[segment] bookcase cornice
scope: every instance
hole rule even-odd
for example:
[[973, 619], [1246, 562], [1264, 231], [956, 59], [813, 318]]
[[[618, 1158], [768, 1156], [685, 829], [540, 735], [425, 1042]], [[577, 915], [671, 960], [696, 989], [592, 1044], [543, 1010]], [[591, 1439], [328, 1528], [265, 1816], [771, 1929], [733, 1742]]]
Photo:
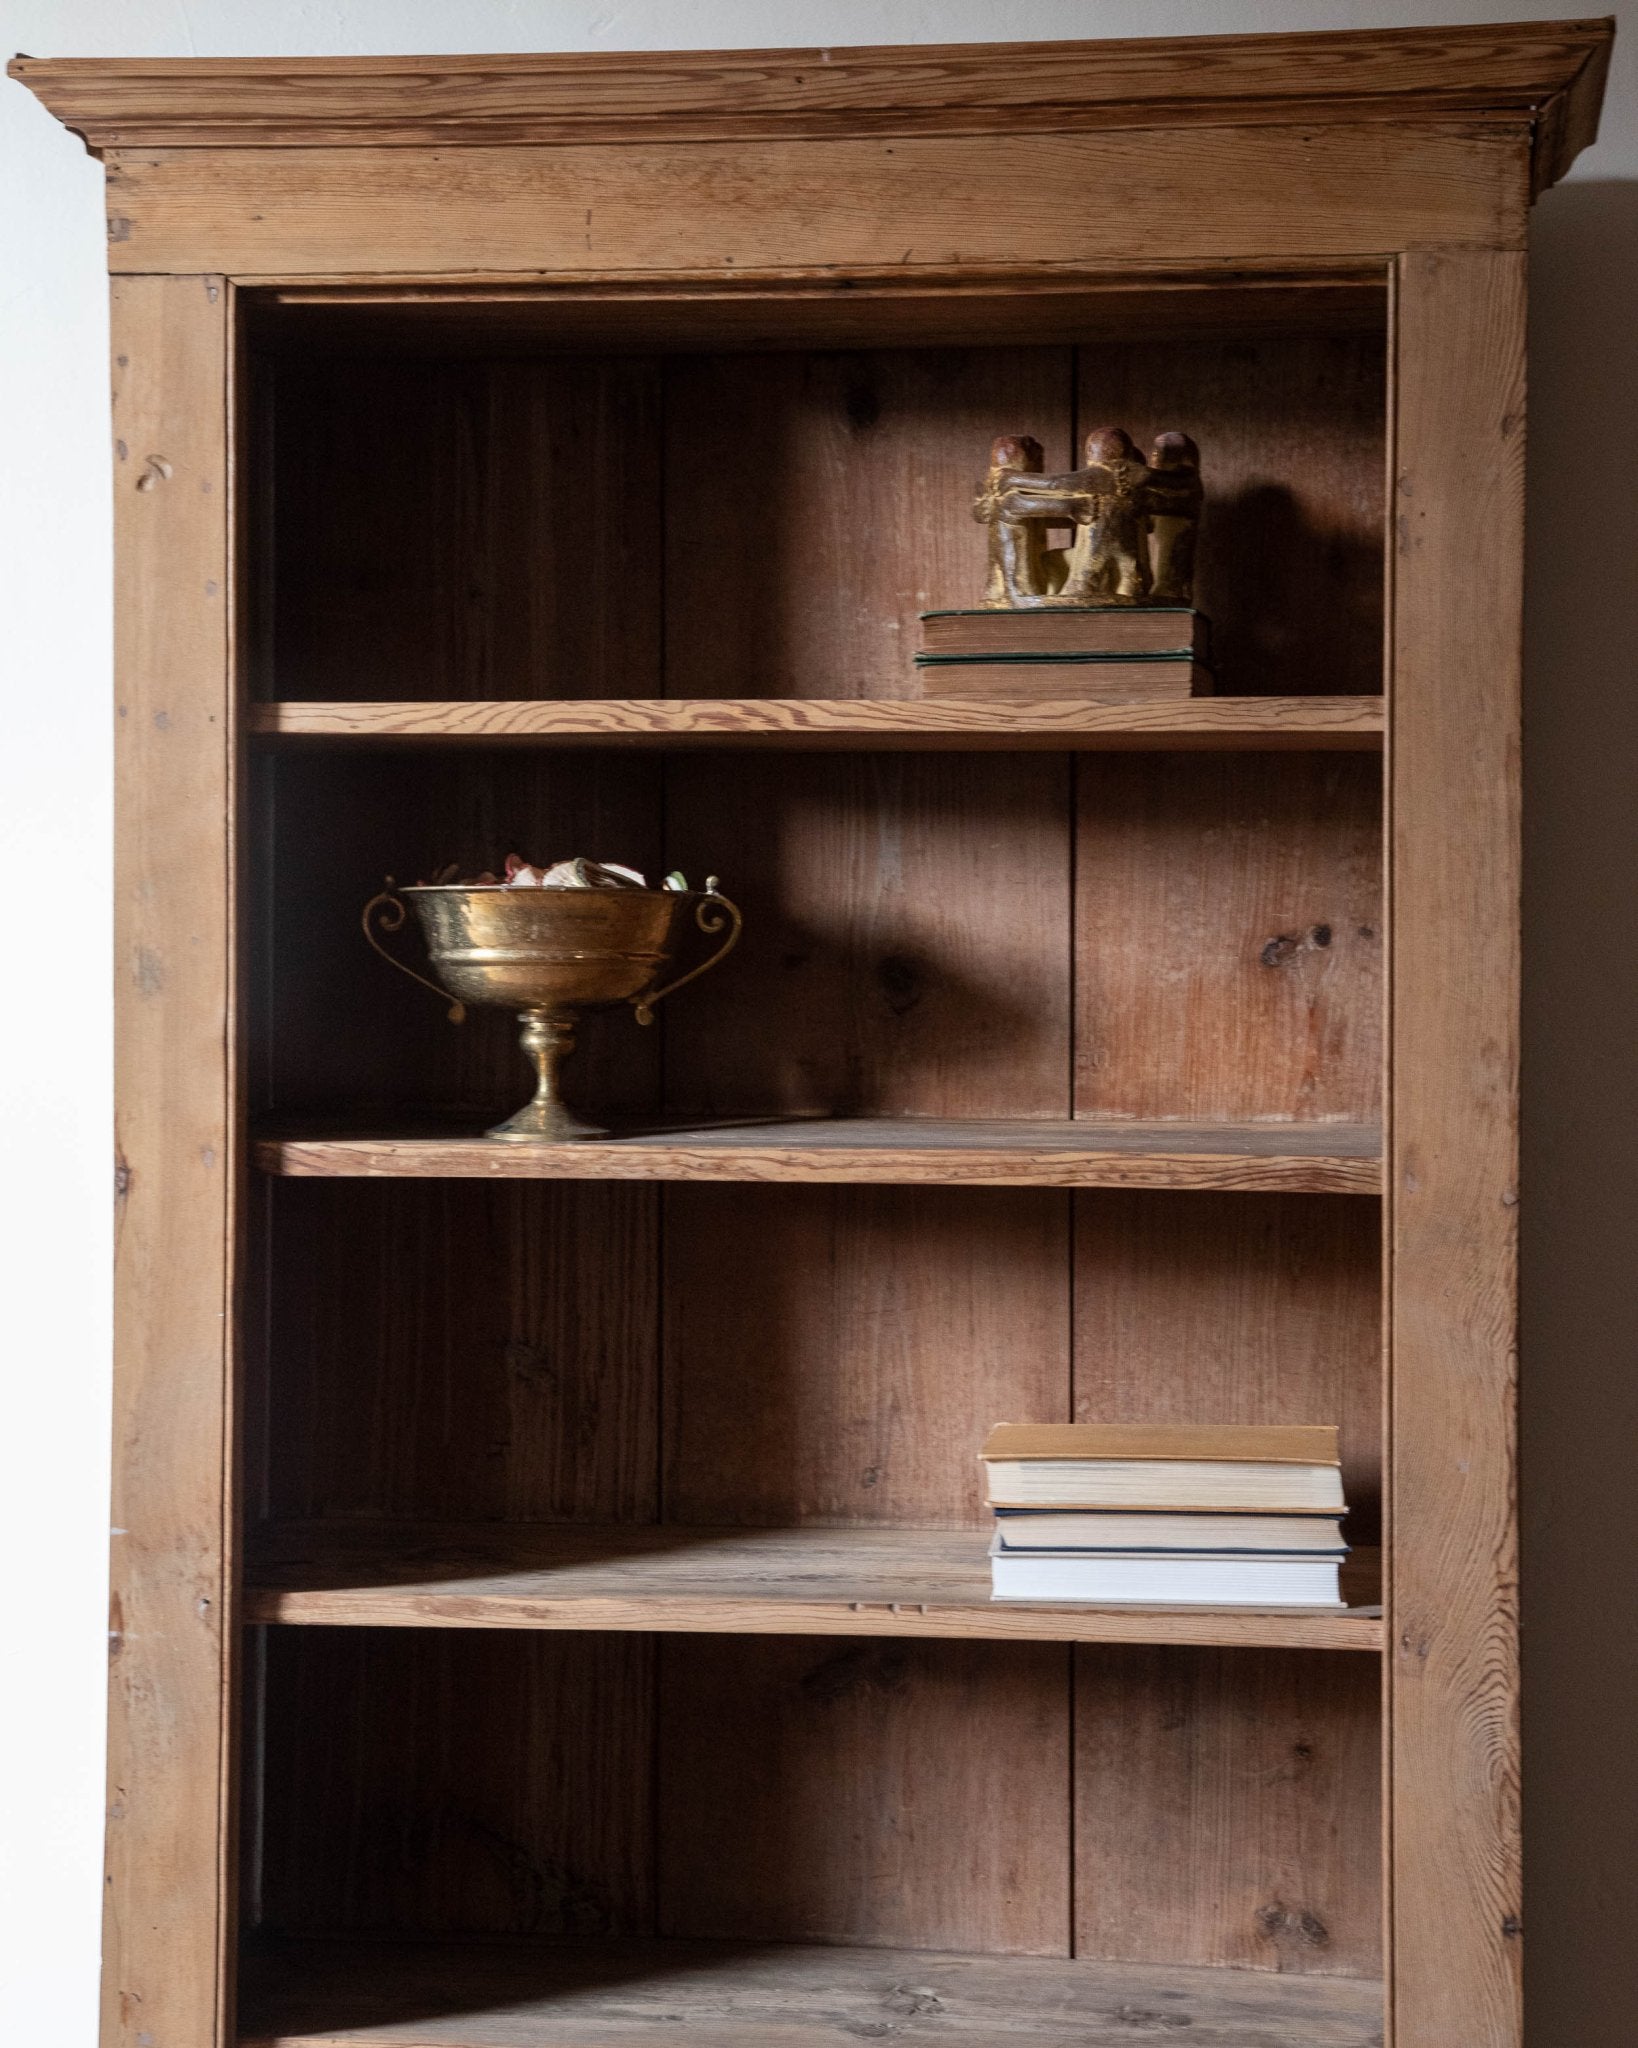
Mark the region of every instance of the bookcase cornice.
[[1452, 120], [1529, 126], [1537, 190], [1558, 180], [1594, 132], [1613, 29], [1608, 18], [1262, 36], [790, 50], [480, 56], [117, 60], [15, 58], [8, 69], [92, 149], [484, 145], [961, 133], [1032, 129]]

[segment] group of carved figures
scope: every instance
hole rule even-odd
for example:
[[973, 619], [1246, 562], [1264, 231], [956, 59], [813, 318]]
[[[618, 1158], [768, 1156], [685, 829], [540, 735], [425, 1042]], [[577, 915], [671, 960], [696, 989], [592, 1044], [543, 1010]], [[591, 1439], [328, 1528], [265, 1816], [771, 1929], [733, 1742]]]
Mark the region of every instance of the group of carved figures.
[[[997, 608], [1116, 604], [1192, 604], [1195, 540], [1203, 497], [1197, 446], [1187, 434], [1167, 431], [1156, 436], [1146, 463], [1125, 430], [1100, 426], [1085, 437], [1083, 468], [1053, 476], [1042, 474], [1043, 450], [1031, 437], [1007, 436], [993, 442], [989, 469], [974, 500], [974, 517], [989, 527], [989, 572], [984, 603]], [[1047, 547], [1047, 529], [1071, 525], [1074, 539], [1066, 550]]]

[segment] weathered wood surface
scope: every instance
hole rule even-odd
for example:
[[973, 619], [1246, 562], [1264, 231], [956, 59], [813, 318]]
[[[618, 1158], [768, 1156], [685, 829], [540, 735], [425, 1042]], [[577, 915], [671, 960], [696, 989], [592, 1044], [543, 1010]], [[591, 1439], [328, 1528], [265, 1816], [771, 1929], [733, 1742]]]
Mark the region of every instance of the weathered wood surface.
[[265, 1742], [256, 1763], [264, 1788], [255, 1920], [262, 1930], [320, 1934], [608, 1936], [652, 1932], [653, 1849], [651, 1767], [654, 1736], [654, 1648], [640, 1635], [348, 1629], [270, 1631], [266, 1648]]
[[1339, 1429], [1349, 1542], [1369, 1546], [1379, 1540], [1382, 1479], [1381, 1216], [1375, 1203], [1314, 1201], [1303, 1195], [1271, 1195], [1252, 1203], [1232, 1194], [1102, 1191], [1075, 1196], [1074, 1417], [1081, 1421], [1162, 1423], [1335, 1424]]
[[[1393, 853], [1390, 1226], [1391, 1304], [1391, 1767], [1395, 2048], [1514, 2048], [1521, 2037], [1516, 1415], [1519, 778], [1524, 446], [1524, 263], [1512, 255], [1424, 254], [1401, 263], [1395, 581], [1396, 644], [1389, 811]], [[1486, 506], [1486, 545], [1473, 548], [1467, 512]]]
[[741, 1942], [455, 1947], [416, 1943], [279, 1945], [247, 1968], [242, 2048], [544, 2048], [649, 2048], [654, 2041], [700, 2043], [702, 2048], [845, 2048], [861, 2039], [947, 2040], [979, 2048], [1123, 2048], [1150, 2037], [1187, 2039], [1190, 2048], [1376, 2048], [1381, 2040], [1381, 1986], [1265, 1973], [928, 1953], [887, 1948], [759, 1947]]
[[1222, 695], [1332, 691], [1345, 695], [1381, 691], [1383, 670], [1386, 382], [1385, 326], [1358, 333], [1296, 332], [1261, 337], [1189, 336], [1159, 330], [1127, 340], [1082, 345], [1076, 352], [1080, 419], [1127, 418], [1144, 445], [1158, 431], [1182, 427], [1202, 449], [1206, 502], [1199, 537], [1194, 601], [1211, 622], [1209, 660]]
[[[984, 1143], [992, 1127], [975, 1119], [1062, 1118], [1069, 1113], [1071, 853], [1069, 765], [1062, 756], [1014, 754], [746, 759], [696, 754], [667, 764], [667, 861], [691, 876], [717, 871], [745, 913], [745, 935], [728, 969], [680, 996], [666, 1020], [666, 1112], [696, 1121], [766, 1119], [797, 1116], [856, 1119], [865, 1145], [885, 1142], [883, 1121], [902, 1116], [909, 1146], [942, 1144], [946, 1118], [951, 1141]], [[1033, 1127], [1011, 1120], [992, 1134], [1007, 1144]]]
[[443, 359], [601, 350], [668, 353], [798, 347], [878, 350], [886, 346], [1016, 346], [1025, 325], [1034, 345], [1074, 346], [1102, 339], [1210, 334], [1219, 340], [1294, 334], [1384, 333], [1388, 259], [1378, 257], [1289, 259], [1280, 264], [1170, 265], [1161, 260], [1100, 273], [1045, 264], [1011, 273], [868, 266], [838, 277], [792, 274], [777, 281], [718, 272], [580, 276], [511, 283], [452, 278], [432, 284], [380, 279], [367, 285], [266, 287], [247, 309], [247, 333], [258, 347], [305, 356]]
[[[1028, 701], [964, 699], [945, 701], [890, 700], [851, 689], [841, 698], [660, 699], [325, 702], [292, 700], [251, 706], [248, 729], [262, 737], [489, 745], [630, 746], [841, 750], [930, 749], [1204, 751], [1380, 750], [1383, 726], [1381, 697], [1247, 697], [1115, 705], [1057, 697]], [[870, 677], [863, 687], [879, 692], [880, 679]]]
[[239, 1173], [233, 910], [229, 857], [236, 804], [228, 530], [229, 288], [221, 277], [116, 282], [113, 295], [117, 714], [115, 1301], [109, 1764], [103, 1982], [105, 2048], [139, 2048], [160, 2040], [204, 2048], [225, 2038], [225, 1953], [232, 1926], [233, 1497], [235, 1186]]
[[1373, 1126], [1330, 1124], [1184, 1126], [1165, 1122], [964, 1122], [926, 1118], [862, 1118], [742, 1124], [561, 1145], [507, 1146], [465, 1137], [326, 1136], [265, 1138], [255, 1146], [258, 1163], [268, 1172], [292, 1175], [916, 1183], [1034, 1187], [1192, 1187], [1372, 1194], [1381, 1191], [1380, 1134]]
[[1321, 131], [1295, 126], [1018, 135], [1001, 148], [988, 135], [484, 148], [465, 157], [457, 182], [440, 152], [389, 147], [112, 150], [107, 156], [111, 268], [145, 273], [208, 265], [268, 281], [484, 274], [503, 278], [641, 271], [805, 272], [886, 265], [1009, 270], [1038, 264], [1149, 265], [1160, 248], [1172, 262], [1374, 256], [1408, 244], [1521, 247], [1531, 177], [1527, 124], [1486, 132], [1456, 121], [1403, 131], [1387, 123]]
[[9, 70], [94, 147], [314, 142], [443, 145], [600, 138], [694, 140], [774, 134], [835, 135], [1244, 122], [1408, 121], [1437, 114], [1544, 126], [1543, 184], [1562, 174], [1593, 128], [1613, 24], [1581, 20], [1300, 34], [1036, 43], [681, 52], [157, 60], [15, 59]]
[[1076, 1110], [1081, 1116], [1271, 1119], [1273, 1128], [1375, 1119], [1381, 1100], [1383, 958], [1381, 776], [1374, 760], [1321, 756], [1285, 759], [1240, 757], [1099, 757], [1078, 764]]
[[687, 1635], [661, 1643], [657, 1783], [661, 1848], [658, 1931], [664, 1935], [896, 1945], [911, 1939], [948, 1950], [1054, 1955], [1069, 1954], [1072, 1818], [1065, 1795], [1070, 1751], [1069, 1651], [1048, 1643], [802, 1641]]
[[394, 362], [324, 359], [286, 351], [262, 371], [271, 524], [259, 533], [267, 558], [265, 605], [273, 695], [304, 698], [437, 697], [491, 700], [661, 695], [661, 590], [650, 566], [661, 507], [661, 394], [657, 365], [642, 356], [557, 355], [546, 361]]
[[393, 1516], [510, 1522], [647, 1520], [657, 1515], [659, 1286], [656, 1189], [603, 1182], [278, 1181], [272, 1184], [267, 1385], [261, 1395], [267, 1449], [251, 1473], [261, 1515], [282, 1518]]
[[1380, 1665], [1347, 1658], [1316, 1658], [1297, 1648], [1255, 1653], [1167, 1648], [1079, 1651], [1076, 1664], [1077, 1954], [1153, 1963], [1205, 1963], [1303, 1976], [1377, 1977], [1382, 1965], [1380, 1838]]
[[[986, 582], [986, 538], [969, 513], [973, 484], [998, 421], [1039, 438], [1054, 466], [1070, 465], [1074, 359], [1070, 349], [1014, 345], [983, 349], [724, 354], [671, 358], [665, 376], [667, 507], [665, 550], [666, 694], [746, 697], [761, 689], [783, 699], [836, 698], [853, 689], [911, 701], [923, 694], [914, 665], [921, 611], [977, 603]], [[725, 449], [724, 419], [735, 422]]]
[[1377, 1611], [1379, 1560], [1374, 1550], [1355, 1553], [1344, 1581], [1349, 1611], [1104, 1607], [990, 1601], [987, 1531], [904, 1526], [747, 1528], [624, 1525], [436, 1523], [361, 1519], [270, 1524], [257, 1531], [247, 1572], [246, 1612], [257, 1621], [320, 1626], [540, 1629], [972, 1638], [999, 1641], [1154, 1643], [1379, 1651], [1383, 1634]]
[[1069, 1418], [1070, 1301], [1068, 1195], [1020, 1188], [999, 1201], [962, 1188], [789, 1188], [772, 1203], [760, 1187], [669, 1187], [665, 1192], [664, 1513], [668, 1521], [775, 1526], [789, 1523], [950, 1524], [988, 1530], [976, 1449], [986, 1417]]

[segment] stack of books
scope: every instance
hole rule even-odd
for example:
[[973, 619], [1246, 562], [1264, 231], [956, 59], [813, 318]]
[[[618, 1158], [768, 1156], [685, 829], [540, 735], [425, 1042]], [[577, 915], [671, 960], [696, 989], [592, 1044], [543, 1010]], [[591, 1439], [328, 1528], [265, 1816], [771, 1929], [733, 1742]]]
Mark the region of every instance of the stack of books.
[[990, 608], [928, 612], [921, 615], [922, 645], [914, 660], [923, 697], [992, 696], [1093, 699], [1114, 702], [1182, 699], [1212, 693], [1212, 677], [1207, 663], [1209, 628], [1204, 616], [1189, 607], [1112, 605], [1097, 607]]
[[994, 1599], [1256, 1607], [1341, 1607], [1340, 1569], [1347, 1552], [1340, 1528], [1345, 1511], [1335, 1427], [1288, 1427], [1005, 1424], [993, 1429], [982, 1452], [997, 1529], [990, 1549]]

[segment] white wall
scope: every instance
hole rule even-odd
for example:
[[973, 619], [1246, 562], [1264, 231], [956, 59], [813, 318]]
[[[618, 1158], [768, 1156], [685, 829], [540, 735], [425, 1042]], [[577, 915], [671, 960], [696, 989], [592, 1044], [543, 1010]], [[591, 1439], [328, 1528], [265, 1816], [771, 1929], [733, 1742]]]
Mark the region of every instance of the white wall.
[[[1619, 0], [1623, 25], [1602, 139], [1536, 214], [1533, 362], [1526, 1282], [1526, 1584], [1531, 2048], [1628, 2048], [1638, 2001], [1638, 1883], [1630, 1850], [1630, 1735], [1638, 1693], [1630, 1506], [1638, 1394], [1628, 1289], [1638, 1208], [1632, 1039], [1638, 994], [1631, 900], [1638, 801], [1638, 353], [1638, 0]], [[28, 2048], [91, 2048], [95, 2035], [105, 1575], [110, 1217], [110, 556], [101, 170], [19, 85], [3, 83], [0, 93], [0, 852], [9, 935], [0, 1012], [0, 2030]], [[625, 49], [1189, 34], [1535, 18], [1550, 2], [1331, 0], [847, 0], [362, 0], [0, 0], [0, 54], [150, 56]]]

